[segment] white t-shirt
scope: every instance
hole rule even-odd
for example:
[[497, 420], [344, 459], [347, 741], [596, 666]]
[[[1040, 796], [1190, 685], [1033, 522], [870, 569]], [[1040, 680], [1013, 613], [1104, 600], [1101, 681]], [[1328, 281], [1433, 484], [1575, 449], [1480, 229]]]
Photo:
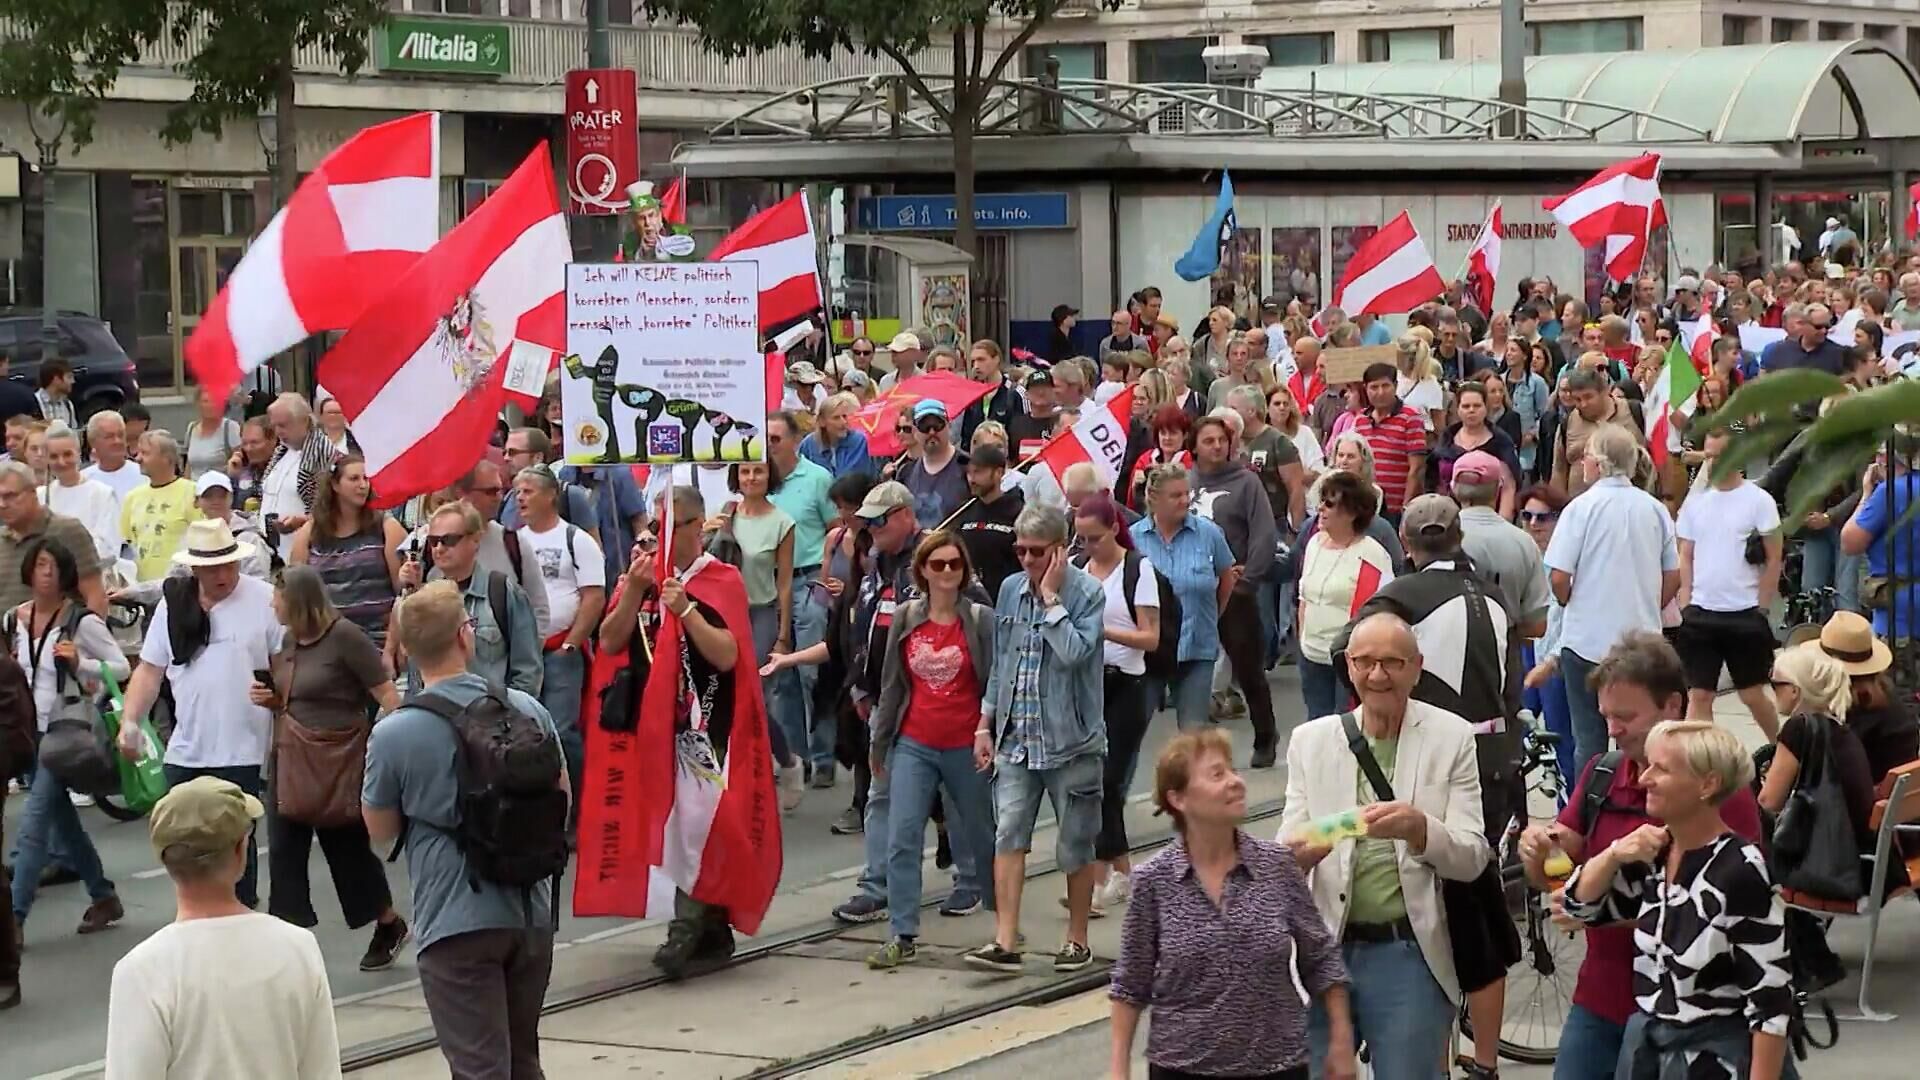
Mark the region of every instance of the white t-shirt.
[[89, 466], [82, 470], [82, 478], [100, 481], [113, 490], [118, 498], [123, 499], [130, 492], [146, 483], [147, 479], [133, 460], [128, 457], [119, 469], [111, 472], [105, 470], [97, 464]]
[[248, 693], [255, 671], [269, 668], [269, 660], [281, 647], [285, 631], [272, 610], [273, 587], [264, 581], [242, 575], [233, 593], [211, 610], [209, 643], [185, 666], [174, 664], [167, 623], [168, 603], [163, 599], [155, 612], [139, 657], [143, 662], [164, 668], [175, 698], [176, 726], [166, 749], [165, 764], [194, 768], [263, 765], [270, 740], [270, 712], [249, 702]]
[[1730, 490], [1705, 487], [1690, 494], [1683, 505], [1677, 522], [1676, 537], [1693, 545], [1691, 603], [1706, 610], [1726, 612], [1747, 610], [1756, 607], [1762, 567], [1746, 562], [1745, 547], [1751, 534], [1777, 532], [1781, 523], [1774, 499], [1756, 484], [1745, 480]]
[[274, 1077], [289, 1080], [328, 1080], [342, 1076], [336, 1025], [327, 973], [314, 933], [267, 914], [252, 913], [171, 923], [133, 947], [112, 969], [105, 1071], [106, 1080], [196, 1080], [213, 1077]]
[[1433, 431], [1432, 412], [1445, 408], [1444, 394], [1439, 382], [1432, 378], [1423, 378], [1416, 383], [1403, 373], [1397, 376], [1397, 392], [1403, 404], [1419, 411], [1427, 430]]
[[[308, 514], [308, 507], [299, 494], [299, 477], [301, 454], [297, 449], [291, 449], [282, 455], [265, 476], [262, 486], [261, 521], [270, 513], [280, 519]], [[272, 538], [284, 560], [290, 552], [292, 533], [282, 533]]]
[[[29, 681], [40, 731], [45, 731], [52, 718], [59, 694], [59, 674], [53, 650], [65, 637], [58, 620], [49, 627], [45, 639], [39, 642], [37, 658], [29, 620], [16, 615], [13, 640], [8, 643]], [[120, 686], [124, 686], [131, 672], [131, 666], [105, 622], [98, 615], [89, 613], [75, 625], [73, 639], [78, 655], [77, 670], [89, 692], [100, 684], [102, 667], [109, 669]]]
[[586, 531], [559, 520], [552, 528], [540, 533], [524, 525], [518, 531], [523, 553], [523, 567], [531, 560], [537, 565], [548, 600], [548, 615], [541, 627], [541, 637], [547, 638], [571, 628], [580, 606], [580, 589], [584, 587], [605, 587], [605, 566], [601, 549]]
[[[1106, 630], [1135, 631], [1139, 626], [1130, 611], [1124, 592], [1125, 564], [1124, 557], [1101, 582], [1105, 598], [1103, 625]], [[1116, 643], [1110, 636], [1104, 642], [1104, 664], [1118, 668], [1127, 675], [1141, 675], [1145, 673], [1145, 651]], [[1159, 595], [1157, 577], [1151, 564], [1142, 556], [1132, 605], [1134, 609], [1159, 608]]]
[[80, 484], [68, 487], [55, 480], [41, 488], [41, 503], [53, 512], [76, 519], [87, 529], [95, 544], [100, 558], [110, 563], [120, 557], [123, 541], [120, 526], [122, 496], [106, 483], [83, 476]]

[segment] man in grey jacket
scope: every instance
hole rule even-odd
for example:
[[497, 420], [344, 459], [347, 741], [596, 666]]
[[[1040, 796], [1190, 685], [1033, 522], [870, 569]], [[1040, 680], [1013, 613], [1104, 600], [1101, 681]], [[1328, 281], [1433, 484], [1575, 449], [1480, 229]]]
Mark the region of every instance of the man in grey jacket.
[[1276, 532], [1271, 503], [1258, 475], [1234, 454], [1238, 415], [1207, 415], [1195, 423], [1194, 464], [1191, 479], [1196, 513], [1213, 521], [1224, 533], [1242, 573], [1219, 617], [1220, 644], [1246, 702], [1254, 737], [1251, 767], [1272, 768], [1277, 755], [1277, 732], [1265, 668], [1265, 629], [1258, 598], [1271, 570], [1276, 549]]
[[1068, 563], [1066, 517], [1054, 508], [1029, 505], [1015, 521], [1015, 553], [1024, 571], [1003, 582], [995, 608], [998, 654], [990, 676], [974, 746], [976, 767], [994, 767], [996, 940], [964, 954], [967, 963], [1003, 974], [1019, 975], [1018, 924], [1026, 861], [1043, 794], [1052, 804], [1059, 823], [1057, 863], [1068, 879], [1069, 922], [1065, 942], [1053, 960], [1056, 973], [1082, 970], [1092, 961], [1086, 936], [1095, 874], [1094, 843], [1099, 831], [1106, 740], [1103, 683], [1105, 589], [1092, 576]]

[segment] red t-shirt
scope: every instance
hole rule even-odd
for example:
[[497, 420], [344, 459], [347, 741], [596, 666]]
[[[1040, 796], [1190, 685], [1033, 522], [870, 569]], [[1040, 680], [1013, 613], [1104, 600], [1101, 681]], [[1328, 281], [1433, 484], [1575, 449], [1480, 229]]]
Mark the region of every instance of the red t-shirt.
[[[1586, 951], [1573, 994], [1573, 1002], [1611, 1023], [1624, 1025], [1634, 1012], [1632, 962], [1636, 952], [1631, 924], [1588, 929]], [[1605, 804], [1596, 815], [1580, 863], [1653, 819], [1645, 814], [1646, 792], [1638, 783], [1638, 766], [1626, 758], [1612, 780]], [[1758, 805], [1750, 789], [1742, 788], [1720, 806], [1721, 818], [1728, 828], [1744, 840], [1759, 843], [1761, 829]], [[1580, 830], [1580, 809], [1593, 764], [1590, 760], [1557, 822], [1575, 833]]]
[[1374, 457], [1374, 480], [1384, 494], [1384, 511], [1398, 514], [1406, 502], [1409, 464], [1413, 456], [1427, 454], [1425, 423], [1418, 410], [1403, 405], [1396, 413], [1380, 420], [1371, 409], [1359, 415], [1351, 428], [1366, 441]]
[[971, 659], [962, 621], [945, 625], [928, 620], [910, 632], [903, 652], [910, 679], [910, 690], [901, 729], [902, 735], [937, 751], [972, 747], [984, 697]]

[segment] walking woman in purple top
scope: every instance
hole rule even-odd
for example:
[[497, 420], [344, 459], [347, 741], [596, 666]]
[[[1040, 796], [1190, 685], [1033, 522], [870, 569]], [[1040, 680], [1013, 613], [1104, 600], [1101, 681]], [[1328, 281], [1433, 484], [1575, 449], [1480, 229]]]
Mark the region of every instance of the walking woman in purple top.
[[1348, 998], [1349, 977], [1337, 942], [1320, 916], [1301, 870], [1287, 846], [1254, 838], [1241, 830], [1246, 812], [1246, 785], [1233, 768], [1230, 739], [1216, 727], [1182, 733], [1166, 743], [1155, 768], [1155, 805], [1173, 819], [1179, 837], [1135, 870], [1120, 955], [1112, 974], [1113, 1032], [1109, 1080], [1130, 1077], [1133, 1039], [1143, 1011], [1154, 1011], [1146, 1053], [1151, 1080], [1230, 1077], [1305, 1080], [1309, 1077], [1308, 1018], [1316, 998], [1325, 1008], [1330, 1030], [1328, 1057], [1311, 1074], [1318, 1080], [1351, 1080], [1356, 1074], [1354, 1037]]

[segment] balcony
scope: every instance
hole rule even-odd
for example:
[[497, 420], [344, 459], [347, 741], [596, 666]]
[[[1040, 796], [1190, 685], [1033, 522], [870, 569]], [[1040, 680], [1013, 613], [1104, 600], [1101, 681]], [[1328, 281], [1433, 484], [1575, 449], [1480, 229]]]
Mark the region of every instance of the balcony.
[[[635, 69], [641, 89], [751, 95], [771, 94], [840, 77], [892, 72], [897, 66], [887, 57], [849, 53], [818, 59], [804, 55], [798, 48], [785, 46], [740, 58], [721, 58], [705, 50], [691, 27], [615, 27], [611, 31], [613, 65]], [[558, 87], [569, 70], [586, 64], [586, 26], [579, 22], [490, 18], [481, 21], [508, 26], [510, 39], [511, 73], [484, 82], [520, 87]], [[169, 68], [187, 61], [199, 46], [198, 33], [183, 47], [164, 41], [144, 55], [142, 67]], [[335, 75], [341, 70], [331, 52], [318, 47], [300, 49], [295, 59], [300, 72]], [[919, 71], [932, 74], [951, 71], [951, 48], [935, 46], [914, 58]], [[447, 81], [447, 77], [400, 74], [388, 76], [378, 70], [378, 47], [360, 77]], [[446, 17], [450, 24], [461, 17]]]

